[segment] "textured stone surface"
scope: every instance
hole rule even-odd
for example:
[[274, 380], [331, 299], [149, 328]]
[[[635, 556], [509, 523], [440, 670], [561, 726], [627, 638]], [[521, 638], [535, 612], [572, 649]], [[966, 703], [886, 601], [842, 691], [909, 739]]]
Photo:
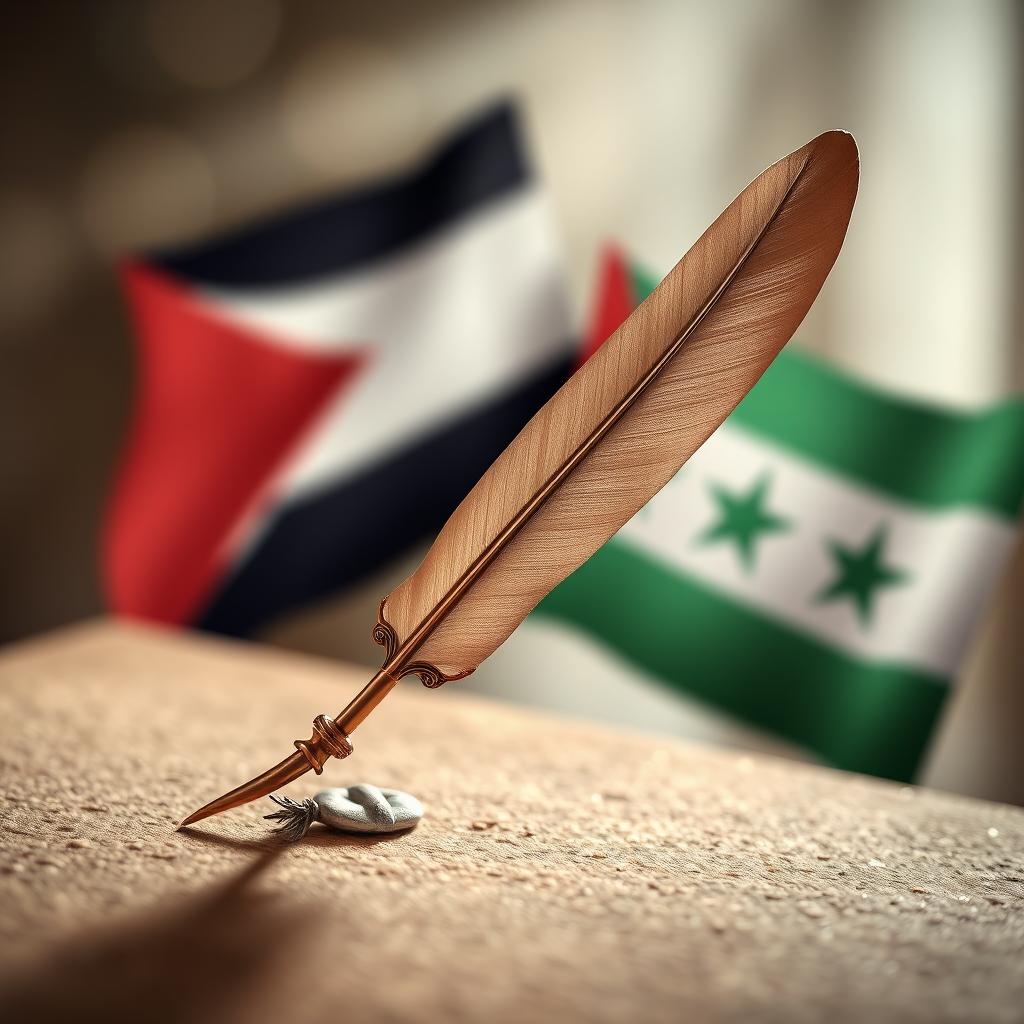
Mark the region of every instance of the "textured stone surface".
[[184, 813], [284, 756], [317, 712], [335, 713], [366, 673], [255, 647], [99, 623], [12, 648], [1, 656], [0, 1015], [4, 1020], [375, 1021], [1020, 1021], [1024, 1000], [1024, 812], [790, 764], [612, 732], [461, 697], [455, 684], [436, 694], [412, 688], [393, 693], [355, 736], [356, 761], [333, 763], [289, 788], [296, 798], [364, 777], [406, 789], [423, 799], [427, 815], [414, 831], [393, 837], [344, 836], [316, 825], [304, 841], [287, 847], [271, 840], [264, 806], [245, 808], [178, 834], [172, 827]]
[[419, 801], [410, 794], [386, 787], [382, 789], [371, 784], [360, 783], [347, 787], [333, 787], [315, 794], [314, 798], [319, 808], [319, 821], [325, 825], [344, 831], [382, 834], [396, 832], [413, 827], [422, 819], [423, 809]]

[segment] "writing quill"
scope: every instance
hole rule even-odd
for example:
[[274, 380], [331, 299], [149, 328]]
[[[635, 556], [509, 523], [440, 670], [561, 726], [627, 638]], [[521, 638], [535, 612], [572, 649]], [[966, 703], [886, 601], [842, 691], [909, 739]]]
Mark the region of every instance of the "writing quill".
[[502, 643], [551, 589], [579, 566], [665, 485], [754, 385], [803, 319], [834, 263], [843, 242], [857, 190], [859, 169], [856, 145], [850, 134], [834, 131], [822, 135], [767, 169], [743, 190], [632, 315], [531, 419], [453, 512], [417, 570], [383, 600], [372, 636], [385, 650], [383, 666], [338, 716], [315, 718], [311, 739], [294, 741], [296, 752], [263, 774], [185, 817], [182, 827], [268, 794], [313, 769], [318, 775], [327, 759], [352, 753], [349, 736], [404, 675], [417, 674], [429, 688], [468, 675]]

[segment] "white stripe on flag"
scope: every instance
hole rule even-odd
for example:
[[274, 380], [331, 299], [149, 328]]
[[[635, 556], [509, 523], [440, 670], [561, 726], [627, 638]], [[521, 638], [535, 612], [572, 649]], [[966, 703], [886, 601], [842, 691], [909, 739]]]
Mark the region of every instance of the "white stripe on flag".
[[[987, 513], [967, 508], [937, 511], [908, 505], [861, 486], [727, 423], [700, 449], [674, 480], [622, 529], [613, 543], [630, 544], [746, 605], [858, 657], [912, 666], [952, 676], [965, 649], [971, 628], [1012, 547], [1016, 533], [1011, 523]], [[878, 528], [886, 530], [883, 563], [907, 574], [905, 582], [876, 588], [870, 619], [862, 623], [850, 597], [821, 603], [817, 598], [837, 576], [837, 564], [827, 544], [831, 540], [861, 550]], [[733, 540], [701, 543], [701, 536], [721, 515], [712, 491], [716, 485], [736, 494], [746, 493], [764, 475], [770, 480], [763, 507], [790, 522], [788, 530], [763, 534], [756, 542], [753, 566], [745, 569]]]
[[541, 193], [529, 188], [492, 205], [395, 258], [337, 278], [322, 279], [304, 286], [258, 293], [208, 290], [203, 294], [221, 313], [297, 347], [319, 351], [367, 350], [368, 363], [350, 390], [345, 388], [278, 479], [275, 490], [291, 498], [335, 483], [511, 389], [570, 351], [573, 338], [562, 261], [547, 202]]

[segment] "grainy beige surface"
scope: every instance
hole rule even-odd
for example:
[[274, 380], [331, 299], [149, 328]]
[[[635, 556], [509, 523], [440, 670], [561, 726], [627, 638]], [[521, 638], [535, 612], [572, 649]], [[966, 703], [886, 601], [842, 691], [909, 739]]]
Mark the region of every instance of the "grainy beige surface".
[[[256, 647], [97, 623], [9, 649], [0, 657], [3, 823], [0, 857], [0, 1015], [5, 1020], [297, 1022], [302, 1021], [1020, 1021], [1024, 1004], [1024, 811], [878, 783], [784, 762], [749, 758], [597, 729], [457, 696], [411, 689], [393, 694], [356, 735], [353, 759], [328, 764], [323, 782], [372, 781], [411, 790], [423, 799], [428, 814], [415, 833], [379, 841], [315, 832], [297, 846], [279, 849], [252, 806], [178, 834], [171, 827], [187, 811], [285, 755], [316, 712], [336, 712], [364, 676], [348, 669]], [[312, 793], [322, 782], [311, 776], [292, 787], [293, 795]]]

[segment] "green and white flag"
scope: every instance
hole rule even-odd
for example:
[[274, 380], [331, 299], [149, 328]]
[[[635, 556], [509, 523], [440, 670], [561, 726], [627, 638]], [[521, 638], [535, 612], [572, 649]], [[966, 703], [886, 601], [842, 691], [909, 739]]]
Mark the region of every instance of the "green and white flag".
[[[539, 606], [537, 613], [579, 627], [669, 686], [788, 739], [838, 767], [906, 780], [913, 778], [980, 612], [1014, 544], [1024, 483], [1024, 401], [1014, 400], [971, 415], [905, 401], [864, 385], [792, 347], [784, 351], [736, 411], [663, 490], [610, 541]], [[597, 329], [603, 339], [656, 284], [612, 254], [606, 266]]]

